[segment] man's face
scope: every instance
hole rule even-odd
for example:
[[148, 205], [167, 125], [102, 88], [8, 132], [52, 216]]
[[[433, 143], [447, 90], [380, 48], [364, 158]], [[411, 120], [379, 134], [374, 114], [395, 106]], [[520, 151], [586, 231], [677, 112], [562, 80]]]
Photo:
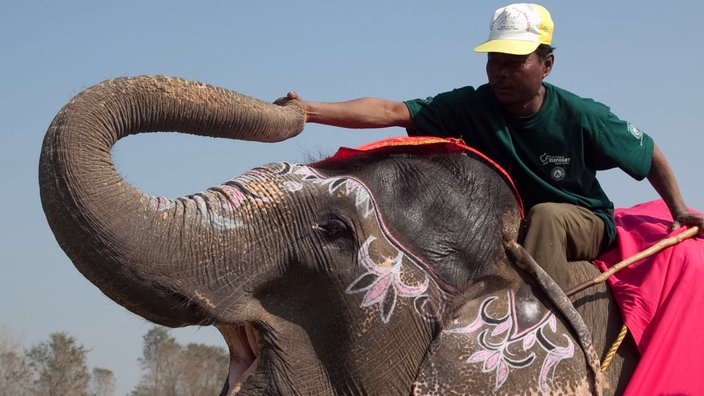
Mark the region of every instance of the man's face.
[[542, 103], [541, 92], [543, 79], [550, 73], [554, 57], [550, 55], [544, 60], [534, 52], [528, 55], [514, 55], [499, 53], [489, 53], [486, 68], [489, 84], [500, 103], [509, 108], [525, 106], [536, 100]]

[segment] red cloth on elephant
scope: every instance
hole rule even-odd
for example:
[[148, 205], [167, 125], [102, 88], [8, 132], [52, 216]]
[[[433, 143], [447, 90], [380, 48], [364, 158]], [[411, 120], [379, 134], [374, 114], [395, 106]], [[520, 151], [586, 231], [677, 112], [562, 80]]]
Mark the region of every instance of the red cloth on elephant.
[[[704, 288], [704, 238], [690, 238], [655, 255], [634, 264], [616, 273], [609, 279], [609, 283], [623, 314], [625, 322], [637, 343], [642, 358], [626, 390], [626, 395], [691, 395], [704, 393]], [[668, 232], [672, 221], [670, 213], [663, 201], [659, 200], [641, 204], [628, 209], [616, 209], [615, 216], [618, 232], [616, 245], [596, 261], [596, 265], [603, 271], [620, 261], [651, 246], [666, 237], [681, 233], [684, 229]]]

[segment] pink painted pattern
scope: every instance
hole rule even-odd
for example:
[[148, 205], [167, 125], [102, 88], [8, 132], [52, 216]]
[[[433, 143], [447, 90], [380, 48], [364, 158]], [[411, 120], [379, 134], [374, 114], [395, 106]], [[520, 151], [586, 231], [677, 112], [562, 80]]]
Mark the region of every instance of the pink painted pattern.
[[[313, 186], [325, 187], [330, 196], [352, 199], [361, 219], [369, 221], [377, 227], [376, 234], [381, 237], [373, 250], [369, 247], [378, 238], [371, 234], [360, 249], [358, 261], [366, 271], [352, 282], [345, 291], [350, 294], [365, 293], [360, 308], [378, 306], [383, 323], [389, 323], [396, 308], [398, 300], [402, 298], [411, 299], [415, 310], [427, 320], [436, 320], [444, 307], [444, 297], [434, 278], [428, 274], [428, 266], [420, 265], [417, 258], [411, 255], [386, 232], [369, 189], [359, 180], [348, 176], [324, 177], [308, 166], [282, 162], [251, 170], [221, 185], [214, 187], [209, 191], [219, 194], [198, 193], [179, 200], [193, 213], [199, 215], [202, 221], [215, 228], [223, 230], [246, 228], [247, 224], [236, 216], [238, 210], [245, 202], [272, 203], [270, 198], [257, 194], [256, 184], [278, 185], [279, 190], [287, 194], [295, 194]], [[173, 209], [174, 201], [151, 198], [150, 203], [159, 210]], [[387, 257], [382, 252], [393, 252], [393, 257]]]
[[[548, 394], [551, 387], [551, 381], [556, 367], [563, 359], [573, 358], [575, 349], [573, 341], [565, 333], [557, 336], [565, 340], [564, 345], [560, 345], [548, 339], [548, 333], [553, 334], [557, 332], [557, 322], [554, 314], [546, 310], [535, 323], [524, 328], [520, 328], [514, 292], [507, 292], [507, 298], [509, 302], [506, 314], [500, 317], [494, 317], [489, 312], [489, 306], [501, 297], [497, 296], [487, 297], [482, 303], [474, 321], [468, 325], [448, 330], [448, 333], [471, 335], [476, 335], [476, 343], [480, 348], [467, 359], [467, 364], [482, 364], [482, 373], [492, 373], [496, 376], [495, 383], [495, 390], [499, 390], [509, 377], [512, 369], [526, 369], [535, 364], [540, 364], [539, 385], [542, 394]], [[545, 356], [541, 363], [537, 356]], [[537, 354], [536, 350], [543, 350]]]
[[398, 298], [414, 298], [425, 297], [430, 283], [429, 279], [426, 275], [423, 281], [413, 285], [406, 284], [401, 278], [404, 255], [400, 250], [394, 258], [389, 257], [380, 262], [371, 257], [369, 247], [376, 237], [370, 236], [360, 249], [358, 261], [368, 270], [354, 280], [345, 291], [350, 294], [365, 292], [363, 300], [360, 306], [363, 308], [378, 305], [382, 321], [388, 324], [395, 309]]

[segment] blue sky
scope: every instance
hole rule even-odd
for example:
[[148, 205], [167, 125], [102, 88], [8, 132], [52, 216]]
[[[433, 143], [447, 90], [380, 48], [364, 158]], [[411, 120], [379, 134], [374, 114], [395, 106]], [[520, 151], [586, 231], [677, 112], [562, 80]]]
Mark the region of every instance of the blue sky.
[[[8, 2], [0, 15], [0, 118], [5, 124], [0, 133], [0, 169], [3, 185], [0, 210], [0, 324], [17, 332], [26, 346], [44, 340], [53, 331], [66, 331], [90, 349], [89, 364], [113, 370], [118, 380], [118, 395], [125, 395], [138, 382], [142, 337], [152, 325], [110, 301], [78, 273], [57, 245], [43, 215], [38, 195], [37, 164], [43, 135], [55, 114], [73, 95], [102, 80], [128, 75], [163, 74], [203, 81], [271, 101], [295, 89], [303, 99], [334, 101], [372, 95], [397, 100], [428, 96], [463, 85], [478, 85], [485, 82], [484, 55], [472, 53], [472, 47], [486, 39], [489, 20], [495, 9], [506, 3], [497, 1], [387, 2], [365, 0], [353, 2], [307, 1], [274, 3], [251, 1], [38, 1]], [[704, 50], [700, 38], [703, 1], [673, 1], [655, 6], [647, 2], [596, 0], [587, 2], [543, 1], [555, 20], [556, 65], [546, 81], [609, 105], [615, 113], [649, 133], [665, 153], [675, 171], [687, 204], [704, 211], [704, 188], [700, 171], [704, 169], [702, 113]], [[310, 125], [299, 137], [278, 144], [248, 143], [165, 134], [131, 137], [117, 144], [113, 153], [118, 167], [129, 182], [151, 194], [175, 197], [207, 189], [257, 165], [280, 160], [303, 162], [334, 152], [339, 146], [353, 146], [405, 132], [400, 129], [353, 131]], [[602, 173], [602, 184], [618, 208], [658, 198], [647, 182], [635, 182], [621, 171]], [[187, 328], [171, 332], [181, 343], [198, 342], [225, 346], [217, 333], [210, 328]]]

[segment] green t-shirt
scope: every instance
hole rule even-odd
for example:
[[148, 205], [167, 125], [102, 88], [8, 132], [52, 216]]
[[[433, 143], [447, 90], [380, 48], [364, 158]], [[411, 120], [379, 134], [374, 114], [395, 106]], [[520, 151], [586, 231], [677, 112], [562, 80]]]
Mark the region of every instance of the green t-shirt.
[[543, 105], [535, 115], [523, 118], [513, 117], [504, 112], [488, 85], [461, 88], [426, 99], [409, 100], [405, 102], [413, 119], [413, 128], [407, 131], [412, 136], [461, 137], [469, 145], [484, 153], [500, 165], [511, 175], [527, 210], [537, 203], [548, 202], [569, 203], [590, 209], [605, 222], [607, 238], [612, 242], [616, 235], [613, 213], [614, 206], [602, 189], [596, 178], [596, 171], [618, 167], [637, 180], [641, 180], [649, 173], [654, 145], [652, 139], [633, 125], [616, 117], [607, 106], [589, 99], [585, 99], [545, 82], [546, 96]]

